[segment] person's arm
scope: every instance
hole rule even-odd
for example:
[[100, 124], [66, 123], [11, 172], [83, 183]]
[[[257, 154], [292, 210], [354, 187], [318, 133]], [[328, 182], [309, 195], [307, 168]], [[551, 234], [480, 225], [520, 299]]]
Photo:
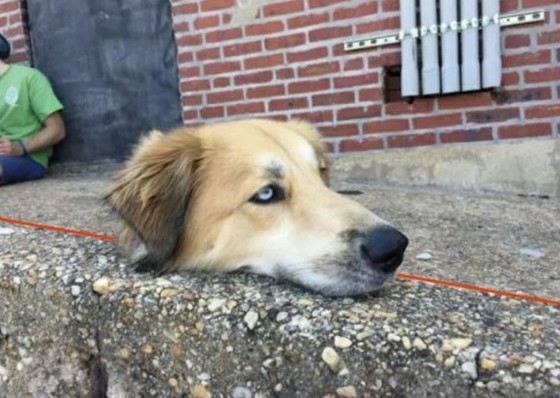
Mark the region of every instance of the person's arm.
[[65, 128], [63, 120], [59, 112], [55, 112], [49, 116], [44, 121], [44, 126], [38, 133], [23, 140], [22, 143], [25, 147], [28, 153], [32, 153], [54, 145], [60, 142], [65, 136]]
[[33, 153], [40, 150], [54, 145], [61, 141], [65, 136], [65, 127], [61, 116], [59, 112], [55, 112], [45, 119], [43, 128], [38, 132], [32, 136], [25, 139], [21, 142], [21, 146], [18, 142], [12, 142], [0, 139], [0, 155], [21, 156], [24, 154], [24, 148], [27, 153]]

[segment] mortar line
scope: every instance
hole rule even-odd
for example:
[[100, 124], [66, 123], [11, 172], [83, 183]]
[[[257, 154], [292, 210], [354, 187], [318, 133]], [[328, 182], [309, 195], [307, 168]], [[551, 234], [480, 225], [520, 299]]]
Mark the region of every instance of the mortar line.
[[[409, 280], [422, 283], [433, 284], [461, 290], [466, 290], [480, 293], [497, 295], [499, 296], [550, 305], [560, 306], [560, 300], [556, 300], [548, 298], [490, 288], [464, 283], [457, 282], [411, 274], [403, 273], [397, 273], [396, 276], [397, 279]], [[57, 232], [65, 234], [78, 236], [107, 241], [114, 241], [115, 237], [108, 235], [73, 229], [26, 221], [10, 218], [0, 216], [0, 223], [4, 223], [13, 225], [33, 228]]]

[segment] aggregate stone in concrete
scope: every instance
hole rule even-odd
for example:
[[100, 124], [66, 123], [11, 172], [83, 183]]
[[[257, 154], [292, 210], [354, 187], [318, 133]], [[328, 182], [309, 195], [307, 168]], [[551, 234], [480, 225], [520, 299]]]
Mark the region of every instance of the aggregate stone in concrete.
[[[400, 271], [519, 292], [552, 298], [560, 298], [560, 270], [556, 265], [560, 263], [560, 200], [557, 196], [546, 199], [497, 193], [376, 187], [371, 184], [347, 183], [335, 187], [361, 193], [352, 197], [401, 229], [410, 237], [410, 243], [405, 261]], [[10, 217], [114, 235], [119, 229], [116, 217], [101, 200], [112, 176], [112, 171], [54, 176], [46, 180], [0, 188], [0, 216]], [[430, 254], [430, 261], [416, 259], [420, 254]]]
[[[248, 275], [214, 275], [187, 273], [157, 277], [132, 272], [113, 243], [3, 224], [0, 238], [0, 397], [108, 396], [113, 397], [157, 396], [230, 397], [377, 397], [382, 396], [441, 397], [558, 397], [560, 377], [560, 307], [400, 280], [393, 281], [379, 294], [360, 298], [331, 299], [265, 278]], [[356, 184], [349, 187], [365, 192], [355, 198], [394, 222], [413, 239], [402, 271], [442, 277], [559, 298], [558, 280], [558, 200], [499, 195], [435, 191], [376, 189]], [[107, 233], [115, 233], [118, 224], [99, 199], [106, 186], [108, 175], [60, 176], [34, 184], [0, 188], [0, 215]], [[416, 259], [421, 253], [431, 253], [429, 259]]]
[[98, 332], [99, 300], [91, 288], [92, 275], [84, 271], [92, 267], [90, 260], [102, 252], [99, 242], [85, 242], [57, 234], [46, 235], [22, 228], [9, 228], [14, 232], [0, 237], [0, 397], [22, 397], [26, 395], [36, 397], [86, 396], [95, 390], [95, 379], [100, 366], [98, 344]]

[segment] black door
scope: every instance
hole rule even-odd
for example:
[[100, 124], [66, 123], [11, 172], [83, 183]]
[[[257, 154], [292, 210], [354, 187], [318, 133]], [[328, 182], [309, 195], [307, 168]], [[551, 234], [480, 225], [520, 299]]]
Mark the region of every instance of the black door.
[[127, 157], [140, 135], [153, 128], [168, 129], [182, 124], [176, 53], [169, 0], [27, 0], [28, 15], [33, 65], [48, 76], [58, 96], [65, 106], [63, 114], [67, 130], [67, 139], [56, 148], [55, 160], [62, 162], [84, 162], [114, 160], [120, 161]]

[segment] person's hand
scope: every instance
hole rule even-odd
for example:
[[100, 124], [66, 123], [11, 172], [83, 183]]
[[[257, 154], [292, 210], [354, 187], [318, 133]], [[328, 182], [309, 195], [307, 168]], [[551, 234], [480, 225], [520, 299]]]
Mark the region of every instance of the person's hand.
[[23, 150], [20, 145], [16, 142], [14, 142], [1, 138], [0, 139], [0, 155], [15, 156], [22, 156], [23, 154]]

